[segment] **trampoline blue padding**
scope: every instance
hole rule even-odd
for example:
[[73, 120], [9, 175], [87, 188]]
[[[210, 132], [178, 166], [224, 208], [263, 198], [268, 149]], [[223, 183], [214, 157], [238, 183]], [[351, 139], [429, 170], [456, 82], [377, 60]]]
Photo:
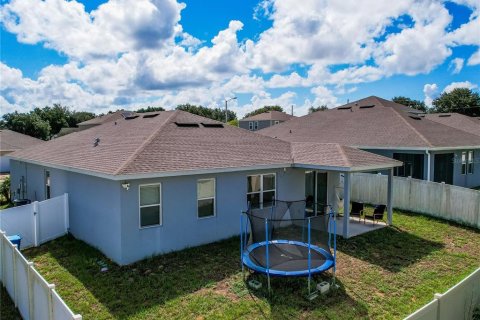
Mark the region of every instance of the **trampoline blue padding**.
[[268, 242], [268, 256], [267, 253], [267, 241], [253, 243], [247, 247], [242, 256], [242, 261], [245, 266], [254, 271], [274, 276], [285, 277], [291, 277], [295, 276], [299, 277], [317, 274], [326, 271], [334, 266], [334, 259], [331, 253], [322, 248], [314, 245], [310, 245], [310, 267], [309, 269], [308, 243], [298, 241], [282, 240], [272, 240]]

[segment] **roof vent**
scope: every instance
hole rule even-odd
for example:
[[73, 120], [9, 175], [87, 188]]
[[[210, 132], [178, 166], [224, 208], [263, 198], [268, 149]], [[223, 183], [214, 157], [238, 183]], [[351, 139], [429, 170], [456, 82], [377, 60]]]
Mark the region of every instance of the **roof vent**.
[[441, 117], [451, 117], [451, 115], [449, 114], [441, 114], [437, 116]]
[[93, 146], [95, 147], [99, 145], [100, 139], [101, 138], [96, 137], [94, 140]]
[[135, 116], [136, 114], [134, 112], [130, 111], [123, 111], [121, 114], [124, 119], [127, 119]]
[[345, 106], [343, 107], [338, 107], [338, 110], [348, 110], [353, 108], [350, 106]]
[[409, 117], [415, 120], [421, 120], [422, 118], [423, 117], [410, 115]]
[[199, 127], [199, 124], [197, 123], [180, 122], [179, 122], [175, 122], [175, 124], [179, 127]]
[[221, 123], [200, 123], [204, 126], [202, 127], [211, 128], [224, 128], [224, 125]]
[[358, 107], [361, 109], [372, 108], [376, 105], [365, 105]]
[[159, 113], [154, 113], [156, 114], [148, 114], [143, 116], [143, 118], [153, 118], [159, 115]]

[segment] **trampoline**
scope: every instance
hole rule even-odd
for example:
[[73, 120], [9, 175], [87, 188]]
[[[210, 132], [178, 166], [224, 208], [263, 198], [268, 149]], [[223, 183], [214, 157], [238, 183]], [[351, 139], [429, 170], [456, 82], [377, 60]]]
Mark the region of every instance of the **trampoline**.
[[308, 204], [304, 201], [287, 201], [275, 200], [266, 205], [259, 204], [257, 208], [249, 208], [247, 212], [243, 212], [241, 218], [241, 252], [242, 270], [246, 267], [251, 271], [267, 275], [270, 290], [270, 277], [308, 277], [310, 290], [310, 280], [313, 275], [319, 274], [333, 268], [333, 273], [335, 277], [336, 235], [335, 215], [330, 206], [327, 213], [317, 211], [317, 207], [324, 206], [319, 204]]

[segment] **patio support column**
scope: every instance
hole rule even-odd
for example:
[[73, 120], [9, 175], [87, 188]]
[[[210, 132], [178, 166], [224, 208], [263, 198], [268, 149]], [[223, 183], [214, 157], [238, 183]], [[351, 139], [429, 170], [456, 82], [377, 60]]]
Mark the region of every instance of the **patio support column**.
[[350, 205], [351, 183], [351, 175], [349, 172], [345, 172], [344, 175], [344, 184], [343, 199], [344, 203], [343, 208], [344, 206], [343, 225], [343, 236], [345, 239], [349, 238], [349, 225]]
[[388, 174], [387, 198], [387, 223], [388, 225], [392, 225], [393, 217], [393, 169], [389, 169]]

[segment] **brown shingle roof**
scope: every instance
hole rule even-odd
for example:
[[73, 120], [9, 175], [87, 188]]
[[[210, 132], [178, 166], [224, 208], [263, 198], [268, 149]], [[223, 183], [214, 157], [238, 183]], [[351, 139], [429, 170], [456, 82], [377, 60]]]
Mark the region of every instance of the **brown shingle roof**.
[[18, 150], [36, 145], [44, 142], [45, 141], [30, 136], [13, 131], [6, 129], [0, 129], [0, 151], [4, 152], [7, 151], [11, 151]]
[[[12, 158], [70, 169], [95, 172], [111, 176], [146, 175], [155, 173], [182, 172], [196, 170], [203, 170], [266, 166], [291, 166], [294, 159], [319, 166], [333, 166], [348, 169], [368, 162], [372, 165], [388, 167], [398, 165], [397, 161], [358, 150], [356, 154], [351, 148], [316, 145], [310, 149], [305, 145], [300, 144], [293, 146], [288, 142], [264, 136], [232, 126], [216, 127], [206, 127], [210, 124], [223, 125], [216, 121], [181, 111], [163, 111], [154, 117], [148, 118], [139, 117], [129, 120], [122, 119], [115, 122], [110, 122], [82, 131], [73, 133], [47, 142], [40, 147], [35, 147], [13, 153]], [[193, 127], [177, 125], [193, 123], [198, 126]], [[302, 150], [308, 150], [304, 155]], [[97, 138], [98, 145], [94, 146]]]
[[425, 148], [471, 146], [480, 146], [480, 138], [476, 135], [429, 119], [418, 115], [418, 111], [387, 100], [372, 96], [367, 98], [356, 101], [334, 109], [314, 113], [257, 131], [261, 134], [294, 142], [320, 142], [324, 143], [333, 142], [343, 145], [366, 148], [371, 147], [400, 148]]
[[437, 114], [430, 114], [424, 115], [427, 119], [453, 128], [480, 136], [480, 121], [476, 118], [456, 113], [439, 113]]
[[270, 112], [266, 112], [251, 116], [247, 118], [242, 119], [239, 121], [259, 121], [263, 120], [282, 121], [286, 121], [296, 117], [284, 112], [274, 111], [268, 111]]
[[126, 111], [120, 110], [112, 113], [108, 113], [83, 122], [76, 124], [81, 127], [84, 126], [93, 126], [98, 125], [112, 121], [118, 120], [123, 118], [122, 113]]

